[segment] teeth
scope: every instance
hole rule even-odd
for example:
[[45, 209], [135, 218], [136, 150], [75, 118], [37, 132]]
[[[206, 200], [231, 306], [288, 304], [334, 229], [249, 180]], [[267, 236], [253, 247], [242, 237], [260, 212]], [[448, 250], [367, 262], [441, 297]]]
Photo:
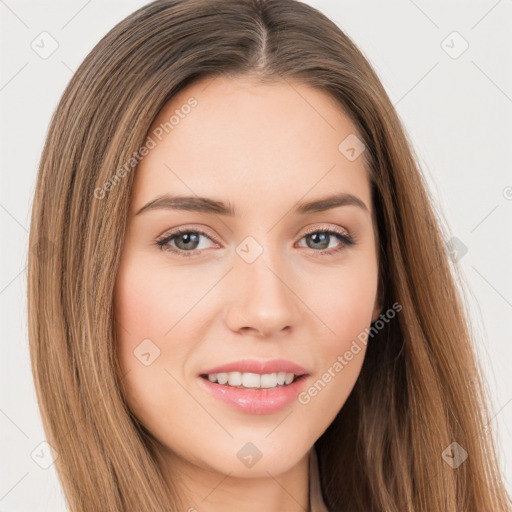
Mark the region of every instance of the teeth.
[[294, 374], [288, 373], [286, 373], [285, 380], [285, 385], [287, 385], [291, 383], [294, 379]]
[[242, 374], [242, 384], [244, 387], [257, 388], [261, 387], [261, 375], [254, 373], [246, 373]]
[[217, 382], [223, 385], [227, 384], [234, 387], [257, 388], [274, 388], [280, 386], [291, 384], [296, 376], [292, 373], [281, 372], [261, 375], [256, 373], [229, 372], [230, 373], [220, 373], [208, 374], [208, 380], [213, 383]]
[[[217, 375], [217, 379], [216, 379], [219, 384], [226, 384], [228, 381], [228, 374], [226, 373], [218, 373]], [[215, 382], [215, 379], [212, 381]], [[210, 376], [209, 377], [210, 379]]]
[[228, 384], [231, 386], [238, 386], [242, 385], [242, 374], [239, 372], [230, 372], [226, 375], [228, 375]]

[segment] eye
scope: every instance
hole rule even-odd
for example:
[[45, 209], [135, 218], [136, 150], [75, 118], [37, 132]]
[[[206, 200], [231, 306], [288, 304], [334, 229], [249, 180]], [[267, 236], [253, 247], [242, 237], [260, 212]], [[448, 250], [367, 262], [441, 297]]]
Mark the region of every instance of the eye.
[[[301, 239], [306, 239], [308, 248], [321, 250], [315, 250], [316, 255], [333, 255], [343, 250], [347, 246], [355, 245], [355, 241], [354, 237], [347, 233], [336, 229], [330, 229], [322, 230], [317, 228], [307, 232]], [[332, 248], [331, 242], [336, 242], [338, 239], [338, 247], [333, 250], [327, 250]], [[333, 247], [337, 247], [335, 243]]]
[[[354, 245], [357, 241], [348, 232], [340, 231], [333, 229], [320, 229], [316, 228], [307, 232], [301, 239], [307, 239], [307, 246], [315, 252], [315, 256], [328, 255], [332, 255], [342, 251], [345, 247]], [[180, 256], [189, 257], [201, 252], [206, 247], [200, 247], [201, 237], [211, 241], [213, 239], [203, 231], [190, 229], [179, 229], [169, 234], [165, 235], [156, 241], [156, 245], [163, 251], [175, 253]], [[338, 247], [332, 250], [331, 242], [338, 240]]]
[[[204, 247], [199, 248], [201, 236], [210, 240], [212, 239], [207, 234], [199, 230], [183, 229], [179, 229], [164, 237], [156, 241], [156, 244], [164, 251], [179, 253], [179, 255], [187, 257], [196, 254], [196, 250], [200, 252], [200, 249], [204, 249]], [[172, 245], [173, 243], [177, 245]]]

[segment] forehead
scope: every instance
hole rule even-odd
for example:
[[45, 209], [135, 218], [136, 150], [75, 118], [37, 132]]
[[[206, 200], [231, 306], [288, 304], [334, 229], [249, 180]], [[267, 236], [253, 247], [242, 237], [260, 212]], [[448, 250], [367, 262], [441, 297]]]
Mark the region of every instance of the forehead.
[[244, 78], [215, 77], [203, 79], [184, 89], [167, 102], [154, 121], [148, 134], [155, 144], [137, 166], [131, 208], [134, 212], [153, 197], [166, 193], [207, 196], [221, 198], [235, 205], [238, 214], [255, 209], [259, 200], [264, 199], [267, 206], [278, 204], [290, 206], [299, 200], [339, 192], [357, 194], [371, 210], [370, 190], [363, 155], [353, 161], [340, 148], [340, 143], [350, 137], [359, 137], [355, 126], [332, 97], [322, 91], [288, 79], [281, 82], [261, 83]]

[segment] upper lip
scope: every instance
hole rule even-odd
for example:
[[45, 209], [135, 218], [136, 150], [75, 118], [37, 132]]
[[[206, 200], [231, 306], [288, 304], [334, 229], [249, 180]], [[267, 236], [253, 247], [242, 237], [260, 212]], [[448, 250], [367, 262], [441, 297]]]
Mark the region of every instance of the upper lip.
[[265, 361], [260, 361], [252, 359], [243, 359], [207, 369], [200, 374], [205, 375], [216, 373], [223, 373], [236, 372], [247, 373], [268, 374], [280, 372], [292, 373], [298, 376], [307, 374], [307, 371], [301, 366], [291, 361], [283, 359], [276, 359]]

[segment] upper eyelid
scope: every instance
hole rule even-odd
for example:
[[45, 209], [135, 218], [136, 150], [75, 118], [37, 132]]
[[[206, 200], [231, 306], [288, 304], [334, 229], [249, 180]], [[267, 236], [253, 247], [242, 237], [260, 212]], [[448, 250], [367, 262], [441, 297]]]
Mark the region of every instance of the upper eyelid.
[[327, 232], [332, 231], [338, 234], [343, 234], [347, 236], [347, 237], [351, 237], [351, 235], [350, 231], [345, 228], [338, 226], [334, 227], [330, 226], [314, 225], [313, 227], [306, 229], [302, 236], [307, 236], [305, 235], [310, 234], [318, 231], [320, 232], [324, 231]]
[[171, 230], [168, 230], [161, 235], [157, 237], [157, 241], [161, 241], [166, 239], [180, 234], [180, 232], [196, 232], [201, 235], [205, 235], [213, 241], [217, 243], [217, 237], [211, 233], [207, 228], [200, 227], [196, 227], [193, 225], [189, 226], [175, 228]]

